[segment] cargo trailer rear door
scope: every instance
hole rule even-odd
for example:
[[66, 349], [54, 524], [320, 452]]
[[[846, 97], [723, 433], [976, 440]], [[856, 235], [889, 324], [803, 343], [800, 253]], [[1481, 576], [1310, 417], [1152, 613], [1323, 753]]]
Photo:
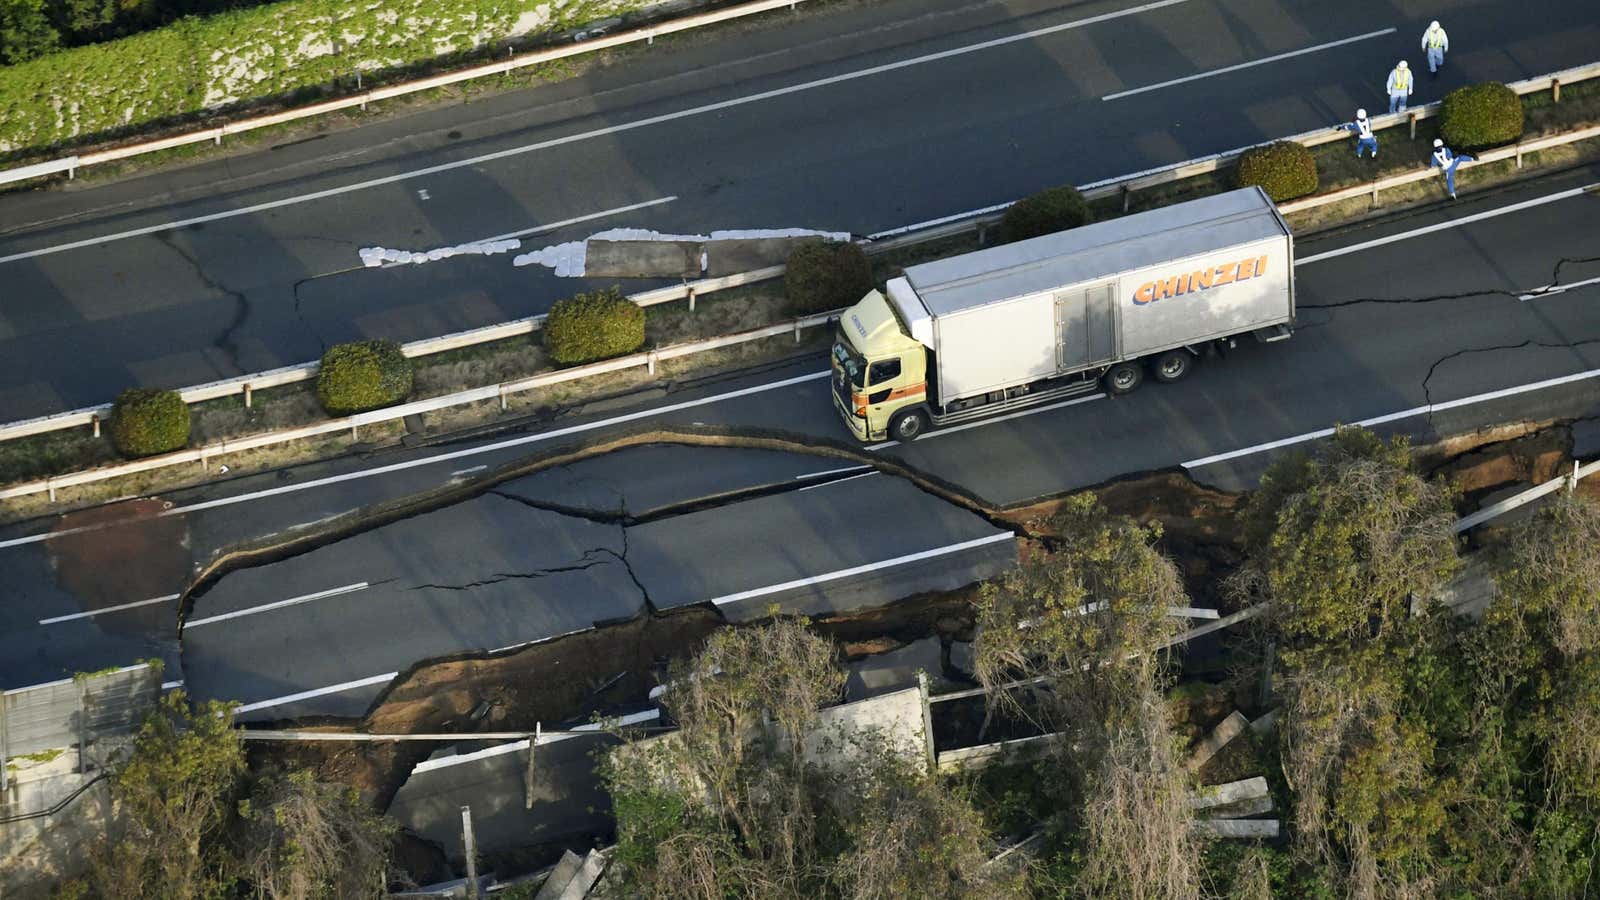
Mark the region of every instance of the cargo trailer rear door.
[[1062, 373], [1080, 370], [1107, 363], [1115, 359], [1117, 351], [1116, 342], [1115, 311], [1116, 281], [1087, 287], [1077, 286], [1054, 293], [1057, 346], [1057, 372]]

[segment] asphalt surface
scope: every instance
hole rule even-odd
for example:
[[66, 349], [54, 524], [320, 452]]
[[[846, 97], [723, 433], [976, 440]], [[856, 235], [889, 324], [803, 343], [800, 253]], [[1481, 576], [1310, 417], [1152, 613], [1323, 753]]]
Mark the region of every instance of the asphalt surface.
[[[1590, 62], [1600, 26], [1584, 4], [1547, 0], [1404, 12], [1376, 0], [1334, 4], [1270, 0], [971, 4], [953, 0], [892, 1], [832, 7], [769, 27], [673, 41], [562, 83], [439, 107], [238, 156], [110, 183], [0, 197], [0, 421], [103, 403], [131, 384], [177, 387], [313, 359], [330, 343], [360, 337], [420, 338], [536, 313], [584, 285], [498, 257], [465, 257], [419, 266], [360, 270], [361, 246], [425, 249], [533, 229], [534, 248], [621, 224], [690, 233], [720, 228], [803, 226], [868, 233], [1014, 199], [1050, 184], [1088, 182], [1340, 121], [1357, 106], [1382, 109], [1381, 83], [1397, 57], [1420, 63], [1417, 41], [1429, 17], [1443, 15], [1455, 48], [1441, 80], [1421, 79], [1414, 100], [1424, 102], [1457, 85], [1487, 79], [1510, 80]], [[1348, 44], [1109, 100], [1102, 97], [1350, 39]]]

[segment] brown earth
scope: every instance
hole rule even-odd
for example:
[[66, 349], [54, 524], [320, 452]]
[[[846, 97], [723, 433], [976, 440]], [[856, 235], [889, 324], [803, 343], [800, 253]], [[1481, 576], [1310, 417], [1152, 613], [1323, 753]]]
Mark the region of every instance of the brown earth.
[[[172, 585], [187, 583], [191, 577], [187, 527], [185, 517], [160, 515], [172, 504], [156, 499], [140, 499], [83, 510], [63, 516], [51, 532], [59, 536], [45, 543], [51, 565], [66, 592], [82, 602], [84, 612], [168, 594]], [[99, 628], [136, 635], [174, 626], [172, 608], [166, 604], [153, 604], [96, 620]], [[104, 526], [126, 522], [136, 527]]]

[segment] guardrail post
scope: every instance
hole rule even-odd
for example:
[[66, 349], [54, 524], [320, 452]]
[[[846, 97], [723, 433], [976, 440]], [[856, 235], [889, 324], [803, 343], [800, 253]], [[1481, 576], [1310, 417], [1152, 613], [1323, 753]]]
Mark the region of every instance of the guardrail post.
[[199, 454], [199, 461], [202, 466], [203, 471], [209, 471], [207, 453], [202, 447]]
[[1416, 132], [1418, 116], [1415, 112], [1410, 112], [1408, 116], [1410, 128], [1410, 138], [1414, 140], [1416, 137]]
[[794, 323], [794, 332], [795, 340], [797, 344], [801, 342], [802, 320], [797, 318]]
[[223, 135], [223, 130], [220, 126], [214, 135], [213, 134], [214, 145], [220, 146]]
[[246, 382], [243, 386], [244, 405], [248, 408], [252, 407], [252, 397], [253, 391], [250, 383]]
[[1128, 184], [1121, 185], [1122, 201], [1122, 210], [1124, 214], [1129, 212], [1131, 205], [1131, 201], [1132, 191]]
[[1568, 489], [1569, 495], [1574, 494], [1580, 476], [1579, 471], [1579, 460], [1573, 459], [1573, 470], [1568, 482]]
[[506, 412], [508, 407], [508, 397], [503, 382], [498, 388], [499, 401], [500, 409], [502, 413]]
[[1371, 206], [1376, 207], [1378, 203], [1379, 186], [1381, 182], [1381, 179], [1375, 179], [1373, 183], [1371, 197]]
[[1520, 141], [1516, 146], [1515, 160], [1516, 166], [1519, 169], [1523, 167], [1523, 151], [1522, 144]]
[[980, 247], [986, 245], [986, 240], [987, 226], [981, 222], [977, 226], [976, 234], [977, 236], [977, 242]]
[[101, 422], [98, 414], [91, 415], [92, 435], [95, 438], [101, 438]]
[[56, 490], [53, 478], [48, 478], [46, 481], [47, 492], [49, 501], [53, 503], [57, 498]]
[[1552, 102], [1560, 102], [1560, 83], [1559, 78], [1551, 78]]
[[654, 375], [656, 371], [657, 356], [656, 351], [652, 350], [647, 355], [647, 371], [649, 374]]
[[696, 307], [696, 295], [694, 287], [691, 284], [686, 287], [686, 297], [689, 311], [693, 312]]
[[351, 436], [353, 441], [359, 440], [358, 430], [358, 426], [352, 423], [351, 430]]

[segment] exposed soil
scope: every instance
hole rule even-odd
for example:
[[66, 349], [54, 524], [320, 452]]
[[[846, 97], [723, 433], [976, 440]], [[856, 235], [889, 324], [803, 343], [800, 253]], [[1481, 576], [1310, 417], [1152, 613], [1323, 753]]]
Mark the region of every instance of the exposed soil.
[[[68, 595], [82, 600], [86, 612], [168, 594], [172, 585], [186, 583], [191, 576], [186, 519], [160, 516], [171, 504], [155, 499], [141, 499], [92, 508], [63, 516], [52, 531], [60, 536], [45, 542], [51, 564]], [[150, 604], [97, 620], [97, 628], [136, 635], [171, 626], [172, 614], [168, 604]], [[113, 522], [137, 522], [139, 527], [102, 527]]]

